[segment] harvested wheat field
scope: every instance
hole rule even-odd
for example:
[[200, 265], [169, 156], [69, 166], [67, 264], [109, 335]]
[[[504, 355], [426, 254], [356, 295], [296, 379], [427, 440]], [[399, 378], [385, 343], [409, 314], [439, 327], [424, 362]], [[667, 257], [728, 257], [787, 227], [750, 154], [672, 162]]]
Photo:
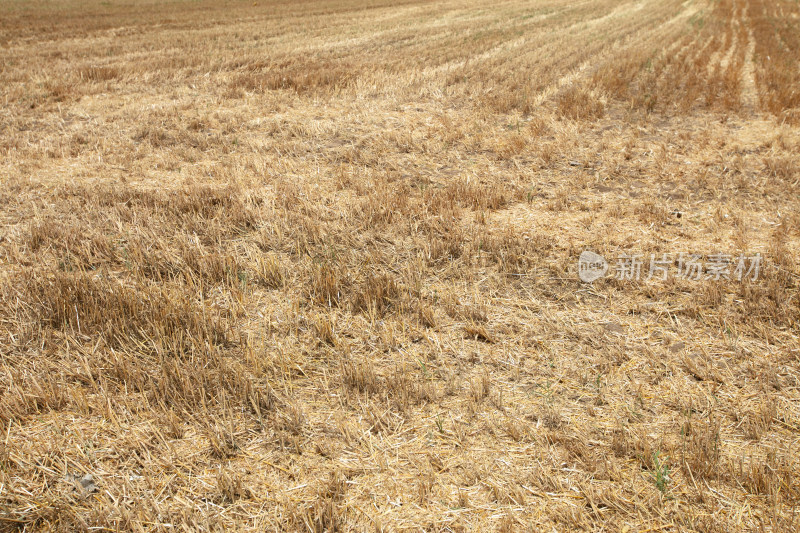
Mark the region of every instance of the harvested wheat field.
[[793, 531], [800, 528], [800, 9], [796, 0], [474, 0], [168, 1], [6, 0], [0, 8], [0, 531], [576, 531], [673, 532]]

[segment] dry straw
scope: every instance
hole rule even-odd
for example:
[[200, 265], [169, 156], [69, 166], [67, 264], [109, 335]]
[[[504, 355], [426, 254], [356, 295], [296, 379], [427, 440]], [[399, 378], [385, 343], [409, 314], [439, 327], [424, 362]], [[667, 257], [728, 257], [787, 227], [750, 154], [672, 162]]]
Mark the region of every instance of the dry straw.
[[[370, 2], [201, 2], [153, 3], [3, 2], [0, 8], [2, 110], [0, 128], [0, 531], [551, 531], [792, 531], [800, 524], [798, 323], [799, 28], [798, 2], [787, 0], [674, 0]], [[761, 253], [764, 263], [757, 281], [618, 281], [607, 277], [588, 285], [578, 281], [577, 256], [588, 248], [612, 260], [617, 253]]]

